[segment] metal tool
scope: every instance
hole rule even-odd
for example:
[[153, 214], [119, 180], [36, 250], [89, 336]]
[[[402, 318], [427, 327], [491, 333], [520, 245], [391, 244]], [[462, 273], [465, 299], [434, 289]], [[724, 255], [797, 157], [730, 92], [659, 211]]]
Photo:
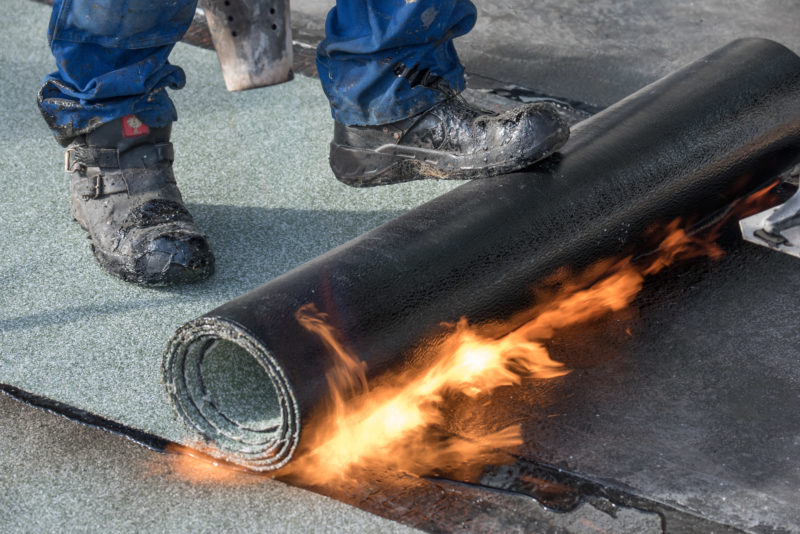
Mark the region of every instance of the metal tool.
[[740, 220], [740, 227], [743, 238], [747, 241], [784, 253], [800, 258], [800, 189], [789, 200], [782, 204], [746, 218]]
[[277, 84], [293, 79], [292, 64], [293, 60], [289, 0], [202, 0], [201, 5], [208, 23], [210, 34], [220, 62], [227, 89], [232, 92]]

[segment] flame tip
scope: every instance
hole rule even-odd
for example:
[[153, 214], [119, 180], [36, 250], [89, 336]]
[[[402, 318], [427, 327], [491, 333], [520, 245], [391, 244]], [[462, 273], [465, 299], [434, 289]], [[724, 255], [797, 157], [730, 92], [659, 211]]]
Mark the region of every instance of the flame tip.
[[[311, 304], [301, 307], [296, 315], [303, 326], [318, 335], [334, 358], [334, 364], [328, 374], [332, 394], [332, 406], [314, 430], [313, 445], [305, 455], [295, 461], [293, 471], [317, 484], [346, 479], [373, 466], [377, 469], [396, 468], [413, 475], [423, 475], [447, 465], [462, 467], [491, 458], [501, 461], [498, 450], [516, 447], [523, 442], [521, 425], [510, 425], [500, 430], [476, 436], [449, 435], [439, 429], [446, 427], [445, 399], [455, 393], [474, 399], [490, 395], [500, 387], [519, 385], [525, 376], [540, 379], [554, 379], [571, 373], [564, 363], [552, 360], [544, 343], [562, 329], [587, 322], [628, 307], [640, 292], [646, 279], [679, 261], [700, 256], [719, 258], [725, 253], [710, 239], [702, 239], [686, 231], [685, 219], [677, 218], [662, 227], [660, 246], [645, 264], [631, 256], [601, 260], [578, 274], [564, 266], [546, 279], [547, 289], [533, 292], [542, 303], [506, 323], [472, 325], [466, 317], [442, 325], [451, 332], [424, 367], [400, 373], [378, 388], [370, 390], [364, 374], [364, 363], [346, 350], [332, 327], [326, 323], [327, 316]], [[632, 329], [626, 328], [625, 333], [632, 338]], [[359, 394], [356, 400], [350, 400], [355, 392]]]

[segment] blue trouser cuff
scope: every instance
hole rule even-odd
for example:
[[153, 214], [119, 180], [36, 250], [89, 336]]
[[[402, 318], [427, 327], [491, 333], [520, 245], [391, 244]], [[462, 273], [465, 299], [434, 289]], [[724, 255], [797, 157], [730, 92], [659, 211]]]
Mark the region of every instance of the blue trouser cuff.
[[[149, 126], [158, 127], [178, 118], [165, 88], [180, 89], [186, 82], [182, 69], [167, 62], [169, 53], [191, 23], [197, 0], [173, 0], [169, 2], [153, 2], [149, 0], [55, 0], [48, 35], [58, 70], [47, 76], [39, 93], [39, 106], [48, 124], [61, 141], [90, 130], [99, 125], [133, 113]], [[349, 125], [380, 124], [397, 121], [424, 111], [453, 93], [465, 89], [464, 74], [451, 39], [467, 33], [476, 21], [476, 9], [469, 0], [418, 0], [408, 3], [395, 0], [339, 0], [326, 19], [326, 39], [319, 45], [317, 62], [323, 87], [330, 101], [334, 119]]]
[[[326, 38], [317, 48], [317, 65], [323, 88], [330, 102], [334, 119], [348, 125], [373, 125], [394, 122], [422, 112], [465, 87], [464, 72], [451, 40], [468, 32], [474, 25], [477, 15], [474, 5], [468, 0], [417, 0], [413, 2], [398, 2], [394, 0], [339, 0], [329, 14], [326, 23]], [[437, 79], [439, 89], [430, 87], [425, 81]], [[402, 70], [411, 75], [398, 76]]]
[[176, 0], [169, 2], [153, 2], [149, 0], [55, 0], [48, 32], [48, 37], [58, 70], [45, 77], [38, 96], [39, 107], [49, 126], [61, 142], [111, 121], [133, 113], [148, 126], [159, 127], [177, 119], [175, 107], [164, 89], [177, 89], [185, 86], [185, 73], [178, 67], [170, 64], [167, 59], [174, 45], [188, 29], [194, 14], [197, 0]]

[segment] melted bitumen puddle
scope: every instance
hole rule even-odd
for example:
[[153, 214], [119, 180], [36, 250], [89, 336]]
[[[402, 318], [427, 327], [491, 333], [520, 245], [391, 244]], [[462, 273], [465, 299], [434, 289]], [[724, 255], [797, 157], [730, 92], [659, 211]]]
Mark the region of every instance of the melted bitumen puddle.
[[[710, 521], [681, 508], [638, 495], [634, 489], [612, 480], [593, 479], [539, 461], [535, 453], [528, 459], [517, 458], [514, 464], [487, 468], [476, 482], [449, 479], [445, 476], [421, 479], [396, 473], [387, 473], [384, 477], [372, 476], [346, 489], [340, 488], [310, 487], [304, 484], [294, 484], [331, 497], [375, 514], [431, 531], [451, 532], [467, 522], [472, 530], [522, 530], [533, 522], [549, 528], [549, 523], [535, 507], [524, 502], [540, 504], [547, 509], [564, 515], [579, 514], [583, 505], [588, 505], [614, 518], [623, 510], [658, 515], [662, 532], [742, 532], [732, 527]], [[12, 386], [0, 384], [0, 390], [25, 403], [66, 417], [77, 422], [121, 435], [158, 452], [166, 452], [171, 442], [60, 402], [26, 392]], [[695, 269], [689, 264], [652, 282], [637, 306], [642, 309], [665, 302], [665, 297], [674, 292], [676, 283], [681, 288], [692, 285], [693, 278], [706, 276], [705, 268]], [[573, 350], [584, 336], [597, 342], [598, 330], [589, 328], [581, 336], [565, 341], [564, 348], [557, 344], [552, 349], [557, 353], [591, 355], [591, 350]], [[601, 321], [600, 330], [606, 338], [627, 339], [623, 334], [629, 318], [613, 317], [610, 326], [619, 323], [616, 328], [609, 328], [609, 321]], [[523, 503], [510, 514], [508, 506], [503, 503], [503, 496], [510, 496]], [[734, 248], [741, 245], [733, 230], [721, 240]], [[587, 362], [573, 360], [568, 363], [579, 368]], [[607, 349], [614, 344], [607, 340], [599, 344]], [[533, 424], [537, 418], [527, 414], [526, 421]], [[541, 424], [552, 426], [548, 419]], [[593, 366], [598, 358], [591, 357]], [[700, 265], [707, 260], [695, 260]]]

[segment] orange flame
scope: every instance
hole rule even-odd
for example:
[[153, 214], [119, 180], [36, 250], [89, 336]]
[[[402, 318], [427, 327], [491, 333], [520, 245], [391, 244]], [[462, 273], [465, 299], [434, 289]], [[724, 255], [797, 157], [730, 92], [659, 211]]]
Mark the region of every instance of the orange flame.
[[[718, 259], [724, 252], [713, 242], [727, 220], [752, 214], [776, 203], [771, 193], [777, 182], [731, 207], [723, 219], [705, 231], [705, 240], [683, 230], [683, 220], [677, 219], [659, 232], [664, 237], [655, 251], [643, 257], [601, 261], [575, 275], [559, 274], [557, 291], [535, 295], [540, 304], [502, 324], [470, 325], [465, 317], [452, 327], [452, 332], [438, 347], [424, 368], [411, 369], [382, 379], [379, 386], [369, 389], [364, 363], [346, 350], [327, 318], [313, 303], [301, 307], [295, 315], [298, 321], [322, 340], [335, 362], [326, 375], [331, 391], [331, 404], [305, 431], [305, 452], [278, 473], [305, 484], [323, 485], [356, 480], [362, 473], [398, 470], [421, 476], [442, 469], [453, 471], [510, 459], [502, 450], [510, 450], [522, 443], [520, 426], [512, 425], [495, 432], [456, 436], [440, 430], [447, 421], [444, 397], [457, 393], [474, 399], [488, 396], [499, 387], [518, 385], [525, 376], [549, 380], [569, 373], [562, 363], [552, 360], [543, 344], [560, 329], [581, 324], [628, 307], [641, 290], [645, 279], [680, 261], [702, 256]], [[223, 482], [236, 479], [236, 470], [206, 455], [186, 448], [174, 451], [188, 458], [172, 467], [176, 473], [190, 479]]]
[[[520, 374], [507, 368], [511, 362], [524, 366], [531, 375], [543, 378], [552, 378], [566, 373], [562, 365], [550, 359], [545, 349], [538, 343], [517, 339], [512, 336], [494, 340], [482, 338], [468, 328], [466, 321], [461, 320], [447, 348], [427, 369], [405, 372], [373, 390], [367, 389], [364, 367], [352, 364], [356, 359], [350, 356], [348, 366], [334, 366], [327, 377], [332, 390], [332, 407], [322, 423], [316, 424], [313, 449], [292, 463], [287, 472], [316, 483], [325, 483], [348, 475], [352, 466], [391, 468], [417, 473], [457, 462], [463, 457], [481, 457], [498, 449], [520, 444], [519, 428], [510, 428], [474, 439], [446, 437], [430, 431], [431, 427], [442, 424], [444, 420], [440, 405], [446, 392], [455, 390], [472, 397], [487, 393], [500, 386], [520, 383]], [[303, 326], [317, 334], [340, 356], [347, 354], [336, 338], [336, 334], [326, 322], [326, 317], [312, 304], [301, 307], [296, 316]], [[348, 386], [354, 382], [365, 385], [361, 396], [349, 400], [341, 385]], [[355, 369], [358, 376], [350, 381], [344, 381], [342, 376]]]
[[169, 443], [166, 448], [169, 458], [166, 473], [162, 462], [152, 462], [150, 467], [153, 474], [173, 476], [181, 480], [197, 484], [240, 486], [262, 481], [264, 477], [240, 466], [226, 462], [215, 457], [218, 453], [213, 447], [200, 443], [194, 443], [188, 446]]
[[[301, 307], [295, 316], [305, 328], [319, 336], [334, 356], [336, 363], [327, 376], [332, 392], [332, 403], [327, 413], [308, 430], [312, 436], [306, 452], [290, 464], [287, 473], [308, 483], [323, 484], [350, 479], [362, 471], [393, 469], [421, 475], [441, 469], [457, 469], [484, 462], [488, 455], [496, 462], [503, 459], [498, 450], [512, 448], [522, 443], [520, 426], [511, 426], [487, 435], [455, 436], [436, 431], [447, 421], [443, 406], [445, 396], [454, 392], [473, 398], [487, 396], [500, 387], [519, 384], [523, 376], [545, 379], [557, 378], [570, 372], [562, 364], [551, 359], [543, 343], [560, 329], [586, 322], [627, 307], [641, 290], [645, 277], [655, 274], [678, 261], [700, 256], [719, 258], [724, 252], [716, 245], [689, 234], [681, 228], [682, 220], [675, 220], [665, 229], [666, 235], [655, 253], [643, 264], [627, 257], [617, 261], [603, 261], [562, 283], [559, 291], [548, 297], [546, 302], [525, 313], [530, 318], [516, 328], [508, 326], [519, 322], [513, 320], [505, 325], [473, 326], [462, 318], [425, 368], [406, 371], [390, 378], [374, 389], [368, 389], [364, 363], [346, 351], [324, 315], [312, 303]], [[490, 335], [504, 329], [503, 335]]]

